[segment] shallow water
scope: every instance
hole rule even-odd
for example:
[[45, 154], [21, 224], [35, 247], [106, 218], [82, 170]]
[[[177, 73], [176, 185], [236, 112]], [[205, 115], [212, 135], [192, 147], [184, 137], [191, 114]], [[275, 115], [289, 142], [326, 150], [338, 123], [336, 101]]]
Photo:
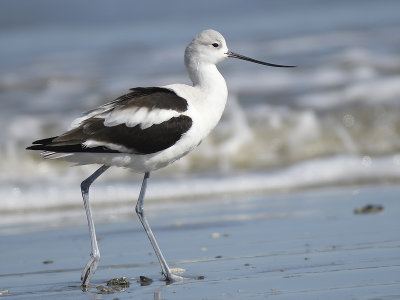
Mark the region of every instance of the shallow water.
[[[148, 207], [149, 221], [164, 253], [171, 266], [185, 269], [184, 276], [190, 279], [179, 284], [167, 285], [161, 279], [160, 268], [138, 220], [96, 226], [101, 256], [100, 266], [92, 280], [92, 287], [86, 294], [79, 289], [81, 271], [89, 256], [89, 238], [86, 226], [75, 226], [31, 233], [2, 235], [0, 246], [0, 291], [8, 290], [2, 297], [16, 299], [195, 299], [335, 299], [396, 299], [400, 296], [399, 277], [400, 259], [399, 255], [400, 241], [398, 232], [400, 205], [398, 199], [399, 185], [330, 189], [275, 195], [241, 196], [237, 197], [205, 198], [199, 201]], [[108, 280], [124, 276], [130, 278], [130, 288], [107, 296], [95, 288], [105, 284]], [[355, 214], [353, 210], [368, 204], [382, 205], [383, 209], [380, 213], [363, 215]], [[150, 285], [142, 286], [137, 282], [140, 276], [145, 276], [154, 280]], [[194, 280], [199, 276], [204, 276], [204, 280]]]
[[[224, 34], [231, 49], [249, 56], [277, 63], [299, 65], [295, 70], [268, 68], [228, 59], [219, 66], [227, 81], [230, 94], [226, 111], [220, 124], [209, 138], [193, 153], [160, 173], [156, 185], [163, 190], [149, 191], [149, 198], [175, 198], [189, 193], [187, 186], [195, 186], [189, 194], [200, 196], [205, 193], [221, 193], [300, 188], [354, 183], [399, 181], [400, 177], [400, 99], [399, 19], [400, 1], [363, 1], [362, 11], [358, 2], [340, 1], [258, 1], [246, 6], [240, 1], [203, 1], [182, 6], [180, 1], [170, 1], [166, 4], [97, 1], [95, 5], [83, 5], [80, 1], [54, 2], [40, 0], [33, 5], [28, 1], [1, 1], [0, 6], [0, 122], [0, 207], [3, 212], [80, 205], [78, 183], [92, 172], [93, 168], [69, 168], [63, 163], [43, 161], [38, 154], [23, 150], [32, 140], [59, 134], [82, 112], [108, 101], [135, 86], [156, 85], [188, 81], [183, 64], [183, 49], [195, 34], [206, 28], [215, 28]], [[104, 178], [95, 197], [99, 202], [124, 201], [136, 196], [139, 176], [132, 185], [130, 172], [123, 170], [111, 170]], [[179, 187], [171, 187], [171, 174], [176, 174], [172, 183], [181, 182]], [[189, 182], [181, 179], [189, 176]]]

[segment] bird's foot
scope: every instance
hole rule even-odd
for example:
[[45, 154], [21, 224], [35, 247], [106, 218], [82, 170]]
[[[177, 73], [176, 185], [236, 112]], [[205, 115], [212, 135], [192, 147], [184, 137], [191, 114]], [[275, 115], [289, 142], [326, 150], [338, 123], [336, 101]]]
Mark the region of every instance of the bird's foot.
[[99, 263], [100, 257], [100, 255], [95, 255], [91, 254], [91, 257], [82, 272], [81, 279], [83, 288], [84, 287], [88, 287], [91, 277], [92, 277], [97, 269]]
[[175, 283], [177, 282], [181, 282], [185, 280], [185, 278], [171, 273], [167, 274], [164, 274], [167, 284]]

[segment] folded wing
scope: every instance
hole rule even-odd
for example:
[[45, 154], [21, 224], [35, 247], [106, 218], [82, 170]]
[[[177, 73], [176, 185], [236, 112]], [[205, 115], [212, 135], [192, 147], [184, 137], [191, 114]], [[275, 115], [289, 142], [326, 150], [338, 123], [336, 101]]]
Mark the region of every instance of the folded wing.
[[59, 136], [36, 141], [26, 149], [35, 150], [40, 150], [53, 153], [68, 153], [83, 152], [106, 153], [116, 153], [151, 154], [168, 148], [175, 144], [192, 126], [192, 119], [184, 114], [188, 107], [187, 101], [170, 89], [158, 87], [136, 88], [129, 93], [118, 98], [113, 101], [87, 113], [74, 121], [70, 130]]

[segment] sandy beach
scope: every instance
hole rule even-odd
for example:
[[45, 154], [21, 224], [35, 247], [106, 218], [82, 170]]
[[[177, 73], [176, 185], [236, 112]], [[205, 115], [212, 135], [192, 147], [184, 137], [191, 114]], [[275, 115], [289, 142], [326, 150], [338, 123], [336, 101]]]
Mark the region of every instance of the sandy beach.
[[[160, 211], [149, 207], [150, 221], [161, 246], [172, 267], [186, 269], [183, 275], [188, 279], [181, 283], [168, 285], [162, 280], [157, 260], [136, 217], [129, 221], [98, 224], [97, 229], [101, 254], [100, 266], [91, 283], [92, 287], [86, 292], [81, 291], [79, 277], [89, 253], [89, 240], [86, 226], [69, 227], [48, 231], [3, 235], [0, 246], [1, 256], [0, 290], [1, 298], [26, 299], [243, 299], [394, 299], [400, 296], [399, 278], [400, 264], [400, 237], [398, 232], [400, 207], [398, 196], [400, 189], [399, 185], [383, 185], [324, 189], [269, 195], [247, 196], [230, 196], [186, 202], [171, 202]], [[129, 277], [130, 287], [118, 290], [102, 289], [111, 278]], [[379, 211], [357, 215], [354, 210], [373, 204]], [[141, 275], [153, 280], [151, 284], [142, 287], [138, 282]]]

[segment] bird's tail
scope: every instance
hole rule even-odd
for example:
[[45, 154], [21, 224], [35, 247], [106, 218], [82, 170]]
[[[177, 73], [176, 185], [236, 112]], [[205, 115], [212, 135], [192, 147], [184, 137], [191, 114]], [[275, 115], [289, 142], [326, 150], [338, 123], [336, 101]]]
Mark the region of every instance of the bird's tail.
[[[38, 150], [47, 151], [52, 150], [52, 143], [55, 138], [58, 138], [56, 137], [58, 136], [54, 137], [38, 140], [37, 140], [31, 143], [33, 144], [25, 149], [29, 150]], [[54, 148], [54, 145], [53, 146]]]
[[72, 146], [58, 146], [57, 143], [53, 143], [54, 139], [58, 138], [57, 137], [56, 135], [55, 137], [47, 138], [39, 140], [32, 142], [32, 145], [26, 148], [28, 150], [40, 150], [44, 158], [52, 159], [56, 159], [61, 158], [72, 155], [73, 151]]

